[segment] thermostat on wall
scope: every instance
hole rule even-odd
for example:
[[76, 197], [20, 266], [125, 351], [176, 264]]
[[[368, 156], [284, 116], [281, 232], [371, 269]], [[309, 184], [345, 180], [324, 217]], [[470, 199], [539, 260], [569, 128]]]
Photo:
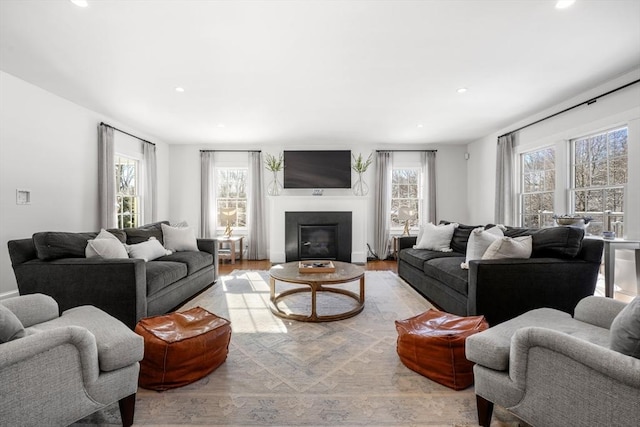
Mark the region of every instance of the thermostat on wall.
[[17, 189], [16, 192], [16, 204], [19, 205], [27, 205], [31, 203], [31, 192], [30, 190], [22, 189]]

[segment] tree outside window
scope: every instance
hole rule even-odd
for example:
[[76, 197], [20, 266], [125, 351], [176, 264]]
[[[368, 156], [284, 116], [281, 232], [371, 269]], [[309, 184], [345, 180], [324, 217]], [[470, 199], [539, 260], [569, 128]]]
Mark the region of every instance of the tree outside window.
[[539, 228], [547, 226], [553, 226], [555, 181], [556, 168], [555, 149], [551, 147], [546, 148], [521, 154], [520, 158], [521, 162], [521, 226], [531, 228]]
[[[391, 227], [403, 227], [404, 223], [398, 220], [398, 215], [400, 207], [408, 207], [419, 215], [420, 191], [420, 170], [416, 168], [409, 168], [405, 169], [392, 169], [392, 188], [391, 211]], [[419, 222], [419, 218], [416, 217], [414, 224]]]
[[244, 168], [217, 168], [217, 177], [216, 181], [217, 187], [217, 227], [227, 227], [226, 220], [223, 224], [221, 209], [229, 207], [234, 208], [236, 213], [235, 218], [228, 224], [232, 227], [246, 227], [247, 195], [247, 181], [248, 169]]
[[117, 211], [117, 224], [118, 228], [123, 228], [136, 227], [140, 225], [140, 199], [138, 187], [139, 161], [124, 156], [116, 155], [115, 160], [116, 195]]
[[619, 235], [623, 235], [624, 207], [624, 188], [627, 182], [627, 171], [628, 167], [627, 148], [628, 128], [624, 127], [578, 139], [572, 140], [572, 204], [574, 213], [584, 215], [592, 218], [588, 230], [590, 234], [598, 235], [605, 231], [614, 231]]

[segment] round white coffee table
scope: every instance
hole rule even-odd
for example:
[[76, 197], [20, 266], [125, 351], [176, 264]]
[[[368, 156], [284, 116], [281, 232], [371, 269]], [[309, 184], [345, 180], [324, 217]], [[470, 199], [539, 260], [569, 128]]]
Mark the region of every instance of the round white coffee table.
[[[364, 310], [365, 294], [365, 270], [357, 265], [336, 261], [332, 261], [335, 267], [335, 272], [327, 273], [300, 273], [297, 261], [274, 266], [270, 270], [270, 289], [271, 311], [276, 315], [282, 318], [310, 322], [322, 322], [346, 319], [354, 316]], [[326, 315], [318, 315], [316, 306], [317, 296], [321, 292], [327, 292], [344, 295], [356, 301], [356, 305], [353, 309], [343, 312]], [[287, 296], [308, 291], [311, 295], [311, 314], [288, 313], [283, 311], [278, 307], [278, 303]], [[276, 293], [276, 281], [302, 285], [301, 287], [286, 290], [280, 293]], [[332, 286], [351, 282], [359, 280], [359, 294], [348, 290]]]

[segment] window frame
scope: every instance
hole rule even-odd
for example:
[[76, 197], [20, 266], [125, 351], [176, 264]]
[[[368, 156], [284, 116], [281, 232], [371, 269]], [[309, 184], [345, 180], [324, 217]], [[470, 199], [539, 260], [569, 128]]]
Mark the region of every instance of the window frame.
[[236, 197], [236, 198], [229, 197], [223, 198], [226, 200], [235, 200], [236, 202], [235, 206], [237, 207], [239, 201], [244, 201], [244, 225], [241, 226], [237, 225], [239, 212], [236, 213], [236, 221], [230, 225], [234, 230], [243, 231], [247, 231], [248, 229], [246, 224], [247, 218], [248, 190], [249, 166], [231, 165], [224, 165], [218, 166], [216, 165], [215, 170], [216, 176], [215, 180], [216, 190], [215, 188], [216, 196], [216, 231], [222, 233], [225, 229], [227, 224], [221, 225], [220, 204], [220, 199], [223, 199], [219, 196], [220, 192], [220, 172], [233, 170], [238, 171], [244, 171], [245, 177], [245, 187], [244, 191], [245, 197], [244, 199]]
[[[141, 172], [142, 162], [138, 157], [118, 152], [114, 153], [114, 165], [116, 170], [114, 171], [115, 185], [115, 198], [117, 206], [116, 211], [116, 226], [119, 228], [138, 227], [142, 225], [144, 216], [143, 207], [143, 199], [141, 183], [142, 170]], [[118, 172], [118, 165], [122, 164], [122, 160], [126, 160], [127, 164], [132, 163], [135, 167], [134, 188], [136, 193], [132, 196], [120, 192], [120, 175]], [[133, 199], [134, 204], [137, 208], [132, 216], [133, 220], [131, 220], [129, 225], [125, 227], [124, 217], [124, 213], [120, 213], [119, 202], [122, 197], [129, 197]]]
[[[593, 224], [601, 224], [601, 231], [615, 231], [617, 235], [623, 235], [625, 223], [625, 214], [624, 210], [612, 212], [613, 211], [606, 209], [607, 192], [611, 191], [620, 190], [622, 199], [621, 205], [624, 206], [624, 200], [628, 183], [629, 159], [628, 147], [629, 143], [629, 128], [628, 124], [621, 124], [585, 134], [568, 140], [569, 160], [568, 170], [569, 176], [569, 181], [567, 190], [567, 194], [569, 209], [572, 213], [576, 213], [576, 193], [580, 191], [586, 191], [602, 192], [602, 211], [579, 211], [584, 216], [597, 218], [602, 216], [602, 221], [593, 220]], [[604, 135], [606, 150], [606, 167], [605, 174], [607, 178], [607, 183], [602, 185], [586, 185], [582, 187], [576, 187], [576, 169], [578, 164], [576, 161], [576, 143], [580, 141], [600, 136]], [[610, 167], [611, 159], [621, 158], [625, 156], [626, 162], [626, 179], [624, 184], [610, 184]], [[626, 148], [624, 156], [612, 156], [610, 153], [610, 144], [609, 135], [626, 128]], [[612, 218], [620, 218], [620, 220], [612, 222]], [[586, 164], [594, 162], [589, 159]]]
[[394, 187], [393, 178], [394, 173], [399, 170], [407, 170], [416, 171], [417, 179], [416, 209], [416, 218], [412, 221], [413, 223], [411, 229], [417, 227], [421, 220], [420, 215], [422, 211], [423, 197], [423, 188], [422, 166], [399, 164], [392, 166], [391, 191], [391, 211], [389, 212], [390, 230], [395, 233], [404, 231], [404, 225], [399, 223], [394, 222], [394, 216], [397, 216], [397, 212], [394, 213], [394, 200], [414, 200], [410, 198], [397, 198], [393, 197], [394, 192], [393, 185]]
[[[518, 184], [518, 195], [516, 196], [518, 225], [523, 227], [527, 226], [525, 220], [525, 196], [531, 194], [551, 194], [553, 199], [551, 211], [538, 211], [540, 221], [539, 226], [541, 228], [547, 226], [553, 225], [553, 215], [558, 210], [556, 207], [557, 205], [556, 194], [558, 190], [558, 150], [555, 144], [547, 144], [532, 148], [524, 149], [517, 152], [518, 160], [517, 170]], [[542, 152], [548, 150], [552, 150], [554, 159], [554, 168], [550, 169], [533, 170], [534, 173], [544, 173], [553, 169], [553, 189], [549, 190], [544, 189], [536, 191], [525, 192], [525, 173], [524, 156], [528, 154]], [[545, 215], [550, 218], [543, 219]], [[547, 181], [545, 176], [543, 182]]]

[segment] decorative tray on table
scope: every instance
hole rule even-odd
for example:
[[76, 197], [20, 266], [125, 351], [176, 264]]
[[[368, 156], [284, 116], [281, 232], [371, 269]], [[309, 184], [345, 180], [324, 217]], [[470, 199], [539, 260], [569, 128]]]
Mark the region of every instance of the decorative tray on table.
[[336, 271], [335, 266], [332, 261], [320, 260], [307, 260], [303, 261], [299, 261], [299, 272], [303, 274], [324, 273], [332, 273]]

